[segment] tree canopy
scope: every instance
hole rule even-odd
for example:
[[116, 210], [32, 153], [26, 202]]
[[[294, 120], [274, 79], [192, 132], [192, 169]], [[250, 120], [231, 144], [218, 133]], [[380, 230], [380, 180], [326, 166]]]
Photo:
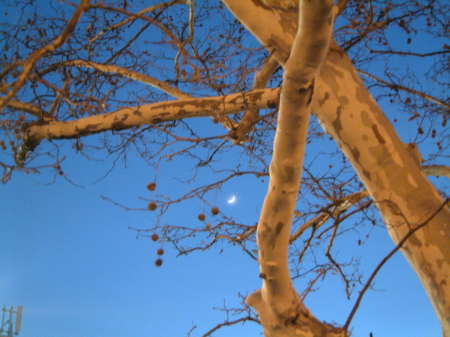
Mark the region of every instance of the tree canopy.
[[[105, 171], [135, 155], [151, 168], [156, 180], [144, 182], [151, 193], [167, 182], [156, 179], [162, 162], [179, 166], [179, 181], [170, 193], [147, 196], [142, 205], [123, 205], [111, 199], [119, 208], [152, 210], [156, 219], [154, 228], [132, 228], [142, 237], [165, 243], [181, 255], [208, 250], [224, 242], [241, 248], [243, 255], [259, 264], [263, 289], [248, 296], [235, 323], [247, 321], [261, 322], [267, 336], [316, 336], [320, 330], [327, 336], [347, 336], [354, 314], [379, 269], [395, 251], [402, 249], [426, 288], [448, 337], [450, 301], [450, 289], [436, 269], [449, 270], [449, 249], [444, 247], [449, 235], [448, 180], [450, 170], [448, 166], [450, 133], [447, 123], [450, 116], [449, 87], [448, 3], [442, 0], [406, 1], [299, 1], [238, 0], [106, 1], [49, 1], [46, 7], [36, 0], [5, 1], [0, 26], [1, 41], [0, 66], [0, 164], [3, 184], [21, 174], [52, 172], [55, 178], [77, 183], [65, 171], [66, 157], [81, 156], [92, 160], [105, 159]], [[339, 326], [328, 325], [315, 318], [303, 304], [304, 298], [335, 274], [340, 279], [345, 296], [354, 304], [347, 320]], [[213, 194], [234, 181], [256, 184], [270, 182], [260, 216], [249, 211], [249, 218], [241, 219], [214, 204]], [[375, 225], [387, 228], [396, 246], [370, 275], [361, 275], [358, 256], [337, 257], [333, 250], [340, 245], [365, 246]], [[199, 210], [197, 226], [186, 226], [162, 221], [180, 205], [195, 200], [201, 202], [208, 213]], [[279, 328], [280, 317], [293, 326], [293, 331]]]

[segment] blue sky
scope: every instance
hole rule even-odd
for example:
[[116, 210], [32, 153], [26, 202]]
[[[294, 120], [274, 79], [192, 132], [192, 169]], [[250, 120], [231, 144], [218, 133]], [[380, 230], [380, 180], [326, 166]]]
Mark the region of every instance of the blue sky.
[[[176, 258], [171, 248], [165, 246], [164, 264], [160, 269], [154, 266], [155, 250], [162, 246], [147, 239], [136, 239], [135, 232], [129, 230], [128, 226], [147, 228], [156, 217], [150, 212], [128, 212], [101, 199], [99, 195], [106, 195], [116, 200], [139, 206], [143, 202], [137, 198], [148, 194], [145, 188], [148, 181], [154, 180], [150, 170], [140, 162], [131, 160], [127, 168], [117, 167], [105, 181], [79, 189], [59, 177], [54, 184], [45, 185], [46, 176], [18, 175], [0, 189], [2, 222], [0, 233], [1, 254], [0, 295], [3, 305], [25, 305], [21, 337], [146, 336], [160, 337], [171, 336], [185, 336], [193, 326], [197, 326], [196, 333], [203, 333], [224, 319], [224, 314], [211, 308], [226, 305], [231, 307], [238, 302], [238, 292], [245, 294], [260, 287], [256, 265], [233, 246], [222, 251], [218, 249], [185, 257]], [[377, 278], [374, 291], [369, 292], [353, 323], [355, 336], [367, 336], [370, 330], [377, 336], [438, 336], [440, 332], [437, 320], [421, 286], [401, 255], [396, 255], [385, 267]], [[320, 317], [328, 321], [342, 322], [348, 313], [350, 306], [336, 289], [336, 282], [323, 286], [320, 296], [312, 296], [307, 305]], [[218, 205], [234, 215], [248, 216], [247, 211], [255, 208], [261, 193], [235, 184], [225, 188], [217, 198]], [[66, 172], [85, 181], [90, 181], [105, 168], [78, 158], [71, 158], [65, 167]], [[390, 239], [379, 229], [366, 250], [373, 252], [373, 263], [379, 260], [392, 246]], [[215, 336], [229, 336], [242, 335], [259, 336], [260, 328], [249, 322], [245, 327], [225, 328]], [[189, 209], [171, 216], [173, 221], [184, 221], [193, 211]], [[239, 202], [232, 206], [226, 204], [226, 199], [233, 192], [239, 196]], [[161, 184], [171, 178], [159, 177]]]
[[[95, 183], [108, 169], [108, 163], [87, 160], [79, 155], [70, 156], [63, 164], [63, 170], [79, 187], [59, 176], [47, 171], [39, 175], [15, 174], [8, 184], [0, 186], [0, 305], [24, 305], [21, 337], [132, 337], [140, 336], [163, 337], [184, 337], [195, 326], [192, 336], [200, 336], [226, 317], [223, 311], [213, 308], [234, 307], [240, 302], [239, 293], [244, 295], [261, 287], [257, 265], [237, 248], [223, 244], [209, 251], [176, 258], [173, 248], [164, 243], [156, 243], [146, 238], [138, 238], [129, 227], [150, 228], [157, 220], [157, 214], [147, 211], [127, 211], [102, 199], [102, 195], [132, 207], [144, 208], [153, 195], [145, 189], [148, 182], [157, 181], [156, 194], [182, 194], [181, 186], [175, 179], [192, 175], [189, 164], [182, 160], [162, 164], [157, 170], [130, 154], [126, 167], [120, 163], [106, 178]], [[387, 264], [376, 279], [374, 289], [367, 294], [352, 324], [353, 335], [381, 337], [431, 337], [440, 335], [439, 323], [421, 285], [401, 254], [397, 254]], [[210, 195], [210, 200], [222, 210], [246, 223], [256, 222], [268, 180], [242, 179], [230, 183]], [[349, 312], [354, 299], [349, 303], [342, 295], [342, 285], [332, 278], [307, 299], [307, 304], [320, 319], [342, 324]], [[365, 277], [393, 246], [384, 229], [374, 230], [368, 243], [354, 252], [340, 246], [340, 254], [364, 254], [363, 268]], [[163, 223], [200, 225], [196, 217], [199, 212], [208, 212], [204, 205], [195, 200], [178, 206], [162, 219]], [[255, 323], [248, 323], [244, 326], [226, 327], [213, 335], [219, 337], [244, 336], [259, 336], [263, 333]], [[399, 131], [405, 142], [414, 134], [405, 122], [409, 115], [399, 122]], [[163, 267], [154, 266], [157, 248], [165, 248]], [[209, 121], [193, 121], [195, 127], [215, 130]], [[234, 193], [239, 201], [231, 206], [226, 201]], [[230, 152], [221, 160], [237, 160]], [[206, 173], [199, 178], [206, 181], [214, 178]], [[382, 103], [387, 112], [396, 108]], [[405, 38], [398, 31], [393, 40]]]

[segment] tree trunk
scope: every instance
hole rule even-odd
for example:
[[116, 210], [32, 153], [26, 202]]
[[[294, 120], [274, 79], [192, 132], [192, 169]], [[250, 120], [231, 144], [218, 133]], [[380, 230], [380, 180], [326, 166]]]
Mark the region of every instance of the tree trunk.
[[[423, 173], [418, 162], [399, 138], [393, 127], [374, 100], [358, 76], [351, 62], [345, 54], [336, 51], [331, 53], [322, 69], [315, 102], [318, 109], [317, 114], [325, 129], [338, 143], [340, 147], [349, 159], [380, 210], [389, 233], [396, 245], [410, 231], [425, 221], [437, 211], [445, 201]], [[418, 275], [440, 319], [445, 337], [450, 336], [450, 283], [448, 279], [450, 272], [450, 209], [446, 206], [429, 220], [427, 225], [415, 233], [403, 246], [402, 251]]]
[[342, 328], [338, 328], [320, 321], [311, 314], [293, 287], [289, 271], [288, 252], [293, 214], [299, 189], [312, 99], [317, 74], [327, 53], [333, 25], [333, 1], [329, 0], [319, 1], [300, 1], [299, 27], [285, 69], [281, 91], [277, 127], [274, 142], [272, 160], [270, 166], [270, 178], [257, 229], [260, 272], [262, 280], [262, 288], [248, 297], [247, 302], [258, 312], [266, 337], [347, 337], [347, 332]]
[[[412, 229], [424, 221], [444, 204], [443, 199], [421, 171], [418, 163], [400, 140], [393, 127], [362, 82], [350, 60], [340, 48], [334, 44], [320, 73], [313, 102], [314, 111], [327, 131], [336, 141], [347, 156], [379, 208], [393, 241], [397, 243]], [[418, 231], [407, 241], [402, 250], [424, 286], [439, 318], [446, 337], [450, 337], [450, 283], [447, 278], [450, 273], [450, 209], [446, 206], [432, 218], [426, 226]], [[296, 30], [295, 14], [283, 11], [271, 10], [256, 1], [223, 0], [236, 17], [272, 52], [282, 65], [287, 61]]]

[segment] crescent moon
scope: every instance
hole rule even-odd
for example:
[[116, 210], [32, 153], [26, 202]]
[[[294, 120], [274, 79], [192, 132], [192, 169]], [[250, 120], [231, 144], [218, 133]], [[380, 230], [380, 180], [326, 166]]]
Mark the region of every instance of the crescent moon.
[[236, 199], [236, 195], [232, 195], [227, 201], [228, 204], [232, 204], [236, 202], [237, 198]]

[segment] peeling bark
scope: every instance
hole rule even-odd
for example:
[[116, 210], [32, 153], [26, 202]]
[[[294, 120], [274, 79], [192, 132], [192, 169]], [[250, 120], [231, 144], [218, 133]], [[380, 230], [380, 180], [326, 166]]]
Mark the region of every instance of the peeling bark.
[[[444, 200], [423, 173], [416, 157], [401, 141], [392, 126], [357, 75], [351, 62], [345, 54], [332, 52], [323, 68], [317, 98], [318, 115], [325, 128], [337, 141], [342, 150], [350, 160], [380, 210], [390, 235], [396, 243], [443, 204]], [[447, 278], [450, 273], [450, 208], [444, 207], [427, 225], [412, 236], [407, 242], [402, 250], [419, 277], [439, 317], [446, 336], [450, 333], [450, 283]]]
[[279, 89], [264, 89], [243, 93], [239, 93], [226, 96], [187, 99], [155, 103], [134, 107], [127, 107], [110, 113], [91, 116], [70, 121], [59, 121], [37, 122], [28, 126], [25, 131], [25, 143], [29, 142], [38, 143], [44, 139], [59, 139], [74, 138], [110, 130], [118, 130], [150, 124], [187, 118], [207, 116], [218, 117], [228, 114], [235, 113], [250, 108], [272, 108], [278, 106]]
[[[347, 55], [334, 43], [317, 82], [317, 88], [314, 99], [314, 110], [327, 132], [331, 134], [349, 159], [377, 205], [382, 215], [389, 233], [395, 243], [416, 225], [425, 219], [442, 205], [443, 199], [424, 175], [414, 157], [409, 153], [392, 126], [361, 80]], [[445, 337], [450, 336], [450, 283], [447, 278], [450, 273], [450, 208], [444, 207], [425, 227], [413, 235], [402, 250], [419, 277], [440, 319]], [[280, 12], [270, 11], [252, 1], [223, 0], [237, 18], [272, 52], [281, 64], [285, 63], [295, 35], [295, 21]], [[264, 22], [272, 22], [265, 26]]]
[[300, 1], [299, 18], [299, 27], [292, 48], [290, 56], [285, 67], [281, 92], [277, 126], [273, 148], [273, 154], [269, 174], [270, 178], [257, 229], [257, 237], [259, 253], [260, 276], [262, 280], [262, 288], [248, 297], [247, 301], [258, 313], [267, 337], [348, 336], [344, 329], [334, 327], [315, 318], [306, 307], [292, 285], [288, 263], [288, 251], [293, 214], [299, 189], [310, 111], [316, 76], [327, 53], [333, 25], [333, 1], [323, 0], [321, 1]]

